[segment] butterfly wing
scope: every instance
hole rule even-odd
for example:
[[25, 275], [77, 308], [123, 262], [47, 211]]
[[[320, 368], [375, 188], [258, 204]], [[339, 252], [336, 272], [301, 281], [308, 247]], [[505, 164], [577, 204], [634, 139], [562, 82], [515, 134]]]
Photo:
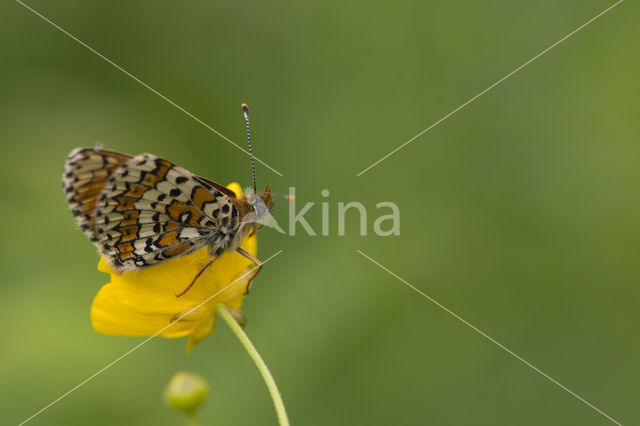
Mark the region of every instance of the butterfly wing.
[[95, 221], [95, 233], [98, 247], [111, 261], [112, 265], [119, 271], [130, 270], [151, 265], [195, 251], [205, 246], [210, 246], [212, 254], [219, 255], [233, 240], [240, 226], [240, 205], [234, 199], [195, 175], [167, 161], [150, 154], [143, 154], [130, 159], [116, 168], [106, 181], [96, 206]]
[[242, 203], [238, 203], [234, 193], [221, 185], [195, 175], [167, 161], [147, 153], [135, 157], [99, 149], [86, 148], [74, 150], [68, 158], [63, 178], [63, 185], [70, 206], [79, 226], [89, 237], [116, 270], [121, 271], [131, 270], [156, 264], [168, 259], [189, 253], [208, 245], [213, 255], [219, 255], [226, 249], [237, 234], [244, 211]]
[[119, 166], [129, 160], [131, 156], [101, 149], [85, 148], [78, 148], [71, 152], [66, 162], [63, 177], [63, 188], [70, 208], [76, 219], [77, 225], [89, 237], [91, 241], [96, 242], [95, 227], [95, 219], [96, 203], [107, 179], [115, 170]]

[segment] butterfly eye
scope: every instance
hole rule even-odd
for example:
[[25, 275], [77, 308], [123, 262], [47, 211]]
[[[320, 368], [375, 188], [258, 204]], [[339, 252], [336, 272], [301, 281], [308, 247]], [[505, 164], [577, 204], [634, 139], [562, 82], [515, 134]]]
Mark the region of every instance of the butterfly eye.
[[263, 216], [267, 211], [266, 207], [263, 202], [257, 202], [254, 206], [255, 211], [258, 216]]
[[256, 217], [260, 217], [264, 215], [268, 212], [268, 210], [263, 200], [256, 194], [252, 194], [250, 200], [252, 206]]

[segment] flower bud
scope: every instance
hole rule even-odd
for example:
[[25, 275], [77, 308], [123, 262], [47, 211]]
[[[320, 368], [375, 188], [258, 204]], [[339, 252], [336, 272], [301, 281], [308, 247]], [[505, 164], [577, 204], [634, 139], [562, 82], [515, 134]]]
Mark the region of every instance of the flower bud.
[[172, 407], [185, 412], [188, 414], [193, 414], [197, 408], [205, 399], [208, 393], [208, 386], [205, 380], [197, 374], [184, 371], [175, 374], [171, 379], [165, 391], [165, 399], [168, 405]]

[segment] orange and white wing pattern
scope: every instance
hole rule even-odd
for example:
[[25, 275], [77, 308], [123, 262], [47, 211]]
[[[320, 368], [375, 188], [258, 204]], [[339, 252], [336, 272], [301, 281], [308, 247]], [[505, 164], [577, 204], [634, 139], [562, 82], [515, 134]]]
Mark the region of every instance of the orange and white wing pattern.
[[76, 218], [77, 225], [93, 242], [97, 241], [94, 231], [95, 227], [95, 210], [97, 201], [102, 191], [105, 182], [118, 166], [129, 160], [131, 156], [101, 149], [79, 148], [71, 152], [66, 162], [63, 177], [63, 188], [72, 212]]
[[[112, 164], [113, 153], [97, 149], [74, 150], [67, 161], [64, 178], [64, 184], [70, 205], [81, 227], [117, 271], [122, 272], [156, 264], [197, 250], [208, 245], [211, 254], [218, 256], [230, 245], [238, 233], [243, 213], [232, 192], [212, 182], [207, 181], [167, 161], [150, 154], [129, 157], [110, 169], [107, 178], [103, 179], [104, 169], [91, 170], [94, 176], [100, 176], [92, 182], [90, 175], [83, 180], [76, 172], [82, 173], [98, 164], [96, 157], [103, 157], [102, 163]], [[88, 205], [84, 210], [76, 206], [84, 188], [89, 187], [94, 191], [99, 185], [100, 191], [96, 201], [92, 201], [93, 211]]]

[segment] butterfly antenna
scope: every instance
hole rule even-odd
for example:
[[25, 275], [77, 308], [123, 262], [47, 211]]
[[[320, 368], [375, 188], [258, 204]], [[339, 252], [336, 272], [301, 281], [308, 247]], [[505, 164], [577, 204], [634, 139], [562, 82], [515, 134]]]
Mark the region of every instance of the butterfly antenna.
[[258, 193], [257, 192], [256, 180], [254, 160], [253, 156], [250, 135], [249, 109], [247, 104], [243, 103], [242, 108], [244, 114], [246, 125], [246, 129], [250, 158], [252, 171], [253, 183], [254, 192]]

